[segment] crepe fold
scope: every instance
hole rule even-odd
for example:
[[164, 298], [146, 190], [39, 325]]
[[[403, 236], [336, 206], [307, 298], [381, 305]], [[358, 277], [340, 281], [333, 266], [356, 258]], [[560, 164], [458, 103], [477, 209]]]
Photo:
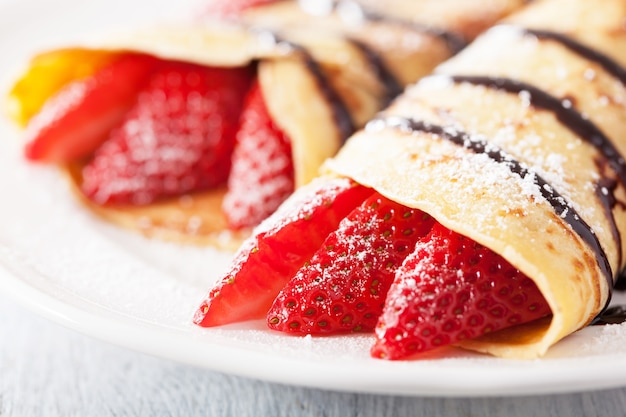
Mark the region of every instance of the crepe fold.
[[626, 163], [626, 70], [626, 29], [626, 1], [606, 0], [601, 7], [588, 0], [538, 0], [481, 36], [461, 53], [437, 68], [434, 75], [411, 87], [369, 125], [350, 139], [337, 156], [324, 166], [328, 172], [353, 179], [404, 205], [424, 210], [447, 227], [490, 248], [530, 277], [537, 285], [553, 311], [552, 319], [489, 334], [463, 343], [463, 347], [504, 357], [533, 358], [543, 355], [557, 341], [588, 324], [606, 307], [616, 278], [625, 265], [622, 238], [626, 233]]
[[[458, 7], [436, 7], [436, 0], [417, 2], [399, 0], [395, 3], [404, 13], [394, 15], [375, 7], [377, 3], [361, 5], [357, 2], [310, 2], [282, 1], [249, 10], [233, 21], [196, 21], [192, 23], [164, 25], [80, 46], [59, 49], [36, 55], [9, 95], [9, 110], [15, 120], [25, 123], [40, 109], [45, 100], [70, 81], [88, 76], [121, 53], [136, 52], [150, 54], [164, 59], [191, 62], [210, 66], [235, 67], [254, 65], [267, 107], [274, 122], [291, 138], [296, 186], [302, 185], [318, 174], [319, 167], [325, 159], [335, 154], [350, 134], [369, 120], [408, 84], [431, 72], [434, 67], [455, 53], [478, 32], [522, 5], [523, 0], [495, 0], [473, 2], [469, 11], [465, 0], [452, 0]], [[219, 207], [225, 190], [213, 190], [139, 207], [96, 205], [83, 198], [89, 207], [114, 222], [160, 238], [236, 248], [240, 240], [235, 233], [223, 233], [227, 228]], [[79, 189], [81, 164], [67, 167], [75, 184]]]

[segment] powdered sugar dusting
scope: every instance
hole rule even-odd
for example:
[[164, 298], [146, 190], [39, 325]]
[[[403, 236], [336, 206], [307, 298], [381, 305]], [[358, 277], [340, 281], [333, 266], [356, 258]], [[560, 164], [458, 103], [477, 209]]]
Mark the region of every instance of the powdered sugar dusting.
[[4, 144], [2, 167], [10, 173], [12, 179], [4, 190], [10, 197], [3, 204], [3, 214], [0, 218], [0, 246], [8, 261], [25, 264], [41, 275], [41, 281], [37, 283], [57, 293], [71, 293], [109, 310], [122, 311], [144, 320], [181, 325], [188, 323], [192, 313], [202, 294], [216, 278], [218, 271], [225, 268], [230, 255], [205, 248], [187, 247], [150, 240], [104, 223], [80, 206], [71, 194], [64, 178], [54, 168], [30, 165], [20, 161], [19, 147], [10, 148]]

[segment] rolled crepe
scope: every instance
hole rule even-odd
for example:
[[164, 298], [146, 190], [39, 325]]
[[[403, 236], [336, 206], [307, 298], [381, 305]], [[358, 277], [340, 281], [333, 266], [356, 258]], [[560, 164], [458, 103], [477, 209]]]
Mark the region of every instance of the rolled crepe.
[[546, 0], [535, 2], [480, 37], [464, 51], [436, 69], [436, 73], [410, 88], [365, 128], [350, 139], [337, 156], [325, 165], [326, 171], [351, 178], [402, 204], [426, 211], [445, 226], [497, 252], [535, 282], [553, 311], [552, 319], [515, 327], [462, 343], [463, 347], [504, 357], [533, 358], [543, 355], [555, 342], [590, 323], [609, 302], [614, 281], [624, 266], [624, 249], [621, 238], [626, 234], [626, 70], [626, 28], [626, 1], [606, 0], [601, 5], [585, 0]]
[[[447, 1], [445, 8], [436, 7], [438, 0], [418, 1], [394, 1], [395, 8], [403, 13], [390, 14], [371, 5], [371, 9], [359, 6], [357, 2], [310, 2], [282, 1], [252, 9], [233, 21], [164, 26], [81, 47], [61, 49], [37, 55], [10, 94], [10, 108], [16, 121], [26, 122], [56, 90], [69, 81], [91, 74], [118, 54], [131, 51], [150, 54], [164, 59], [184, 61], [213, 66], [232, 67], [257, 65], [258, 77], [270, 115], [291, 140], [296, 188], [317, 175], [322, 161], [336, 153], [346, 138], [382, 108], [408, 84], [431, 72], [434, 67], [458, 51], [467, 40], [522, 4], [524, 0], [496, 0], [473, 2], [470, 9], [464, 0]], [[219, 189], [157, 202], [146, 206], [98, 206], [77, 193], [88, 207], [112, 221], [151, 236], [188, 242], [213, 244], [224, 247], [236, 247], [247, 231], [240, 234], [229, 233], [220, 208], [224, 190]], [[66, 167], [78, 191], [81, 181], [81, 163]]]

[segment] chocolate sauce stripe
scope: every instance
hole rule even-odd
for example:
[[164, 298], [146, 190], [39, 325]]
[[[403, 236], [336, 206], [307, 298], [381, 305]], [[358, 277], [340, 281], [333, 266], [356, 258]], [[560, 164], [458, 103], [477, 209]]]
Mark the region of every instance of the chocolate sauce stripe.
[[[607, 72], [619, 80], [622, 85], [626, 87], [626, 68], [613, 59], [597, 50], [583, 44], [564, 34], [550, 31], [525, 28], [521, 30], [524, 35], [529, 36], [533, 36], [540, 40], [551, 40], [559, 43], [574, 53], [585, 59], [598, 64]], [[621, 241], [621, 237], [613, 215], [613, 234], [618, 244], [619, 261], [618, 265], [622, 264], [621, 257], [622, 252]], [[606, 211], [612, 213], [612, 207], [605, 207]], [[597, 194], [601, 197], [604, 196], [600, 190]], [[611, 203], [607, 201], [604, 206]]]
[[605, 157], [620, 179], [621, 183], [626, 187], [626, 161], [612, 142], [595, 124], [573, 108], [566, 106], [564, 102], [541, 89], [528, 83], [512, 79], [500, 77], [470, 76], [450, 76], [451, 80], [457, 83], [467, 83], [505, 92], [519, 94], [524, 92], [528, 93], [531, 106], [552, 112], [562, 125], [574, 133], [581, 139], [595, 146], [600, 153]]
[[307, 66], [316, 79], [319, 88], [327, 99], [333, 111], [333, 114], [343, 143], [350, 137], [355, 130], [355, 125], [347, 106], [339, 94], [334, 88], [323, 71], [319, 64], [304, 47], [297, 48], [304, 57]]
[[[530, 29], [512, 25], [500, 25], [503, 26], [510, 26], [518, 30], [525, 36], [532, 36], [540, 40], [550, 40], [559, 43], [574, 53], [585, 59], [598, 64], [608, 73], [617, 78], [626, 88], [626, 68], [622, 65], [605, 54], [595, 49], [581, 43], [566, 35], [546, 30]], [[620, 285], [626, 287], [626, 271], [621, 271], [622, 278], [618, 279]], [[619, 252], [621, 257], [621, 247]]]
[[[307, 67], [316, 80], [318, 87], [331, 107], [334, 119], [342, 141], [348, 140], [356, 128], [353, 118], [346, 104], [330, 82], [319, 64], [306, 47], [282, 38], [276, 33], [270, 30], [249, 28], [273, 39], [276, 44], [281, 44], [286, 46], [303, 57]], [[366, 59], [376, 76], [384, 86], [386, 93], [380, 107], [385, 107], [398, 95], [403, 91], [403, 86], [386, 65], [380, 55], [365, 43], [353, 38], [346, 37], [345, 39], [356, 47]], [[433, 35], [443, 39], [452, 53], [456, 53], [467, 45], [463, 37], [452, 32], [419, 24], [415, 22], [379, 15], [359, 6], [361, 13], [365, 19], [372, 21], [391, 22], [407, 28], [411, 30], [415, 30]], [[334, 9], [338, 8], [345, 0], [333, 1]], [[351, 4], [357, 3], [347, 2]]]
[[[265, 30], [259, 32], [266, 36], [273, 38], [275, 43], [284, 45], [296, 53], [302, 56], [310, 72], [314, 77], [320, 90], [333, 110], [333, 115], [341, 137], [343, 142], [356, 130], [355, 125], [349, 110], [340, 95], [334, 88], [321, 67], [305, 46], [284, 39], [276, 33]], [[386, 93], [381, 104], [381, 108], [386, 106], [394, 98], [402, 92], [403, 87], [388, 68], [379, 55], [379, 54], [362, 41], [347, 37], [345, 40], [353, 45], [364, 57], [374, 73], [386, 90]]]
[[450, 52], [454, 55], [461, 51], [467, 45], [467, 41], [460, 35], [453, 32], [407, 20], [380, 15], [366, 13], [366, 17], [371, 21], [387, 22], [397, 24], [414, 31], [428, 34], [442, 39], [446, 44]]
[[385, 107], [397, 96], [404, 90], [402, 85], [387, 66], [380, 55], [378, 53], [365, 43], [359, 40], [351, 38], [347, 38], [361, 53], [365, 58], [375, 75], [384, 87], [386, 92], [385, 96], [381, 104], [381, 108]]
[[276, 45], [283, 45], [290, 50], [302, 57], [309, 71], [315, 79], [319, 89], [324, 96], [331, 107], [334, 119], [342, 141], [344, 141], [354, 133], [355, 129], [355, 125], [350, 112], [347, 106], [339, 94], [328, 79], [320, 65], [311, 54], [306, 47], [282, 38], [283, 37], [272, 31], [263, 29], [257, 30], [251, 27], [251, 30], [256, 31], [260, 37], [271, 38]]
[[431, 35], [439, 38], [443, 40], [452, 54], [456, 54], [467, 45], [467, 40], [460, 34], [441, 28], [431, 26], [408, 20], [393, 17], [374, 12], [361, 5], [359, 5], [352, 1], [341, 0], [332, 1], [335, 10], [341, 7], [342, 4], [349, 4], [351, 7], [358, 6], [360, 10], [360, 14], [366, 19], [373, 22], [387, 22], [393, 24], [400, 25], [410, 30]]
[[409, 133], [424, 132], [443, 138], [459, 146], [478, 154], [485, 154], [495, 162], [507, 166], [511, 172], [518, 175], [523, 179], [530, 175], [539, 189], [542, 195], [551, 205], [557, 215], [569, 224], [572, 228], [596, 255], [596, 260], [600, 269], [605, 277], [609, 288], [609, 295], [608, 300], [610, 300], [613, 286], [613, 273], [607, 256], [592, 228], [582, 219], [576, 211], [557, 190], [535, 172], [529, 169], [503, 150], [485, 140], [481, 140], [461, 131], [427, 123], [421, 121], [408, 118], [390, 116], [383, 118], [374, 119], [367, 128], [377, 128], [384, 127], [396, 129]]
[[[596, 194], [603, 207], [606, 218], [611, 222], [611, 227], [612, 235], [617, 247], [618, 258], [616, 264], [621, 266], [623, 261], [622, 248], [623, 243], [622, 239], [622, 235], [617, 224], [615, 215], [613, 213], [614, 208], [619, 204], [615, 195], [615, 191], [618, 185], [616, 180], [608, 178], [601, 178], [596, 185]], [[616, 283], [623, 274], [623, 270], [618, 272], [618, 276], [616, 279]]]
[[564, 34], [545, 30], [532, 29], [512, 26], [520, 31], [523, 35], [536, 37], [537, 39], [554, 41], [559, 43], [571, 51], [585, 59], [596, 63], [601, 66], [604, 70], [612, 75], [620, 81], [626, 87], [626, 68], [605, 54], [578, 41]]
[[[517, 80], [498, 77], [470, 76], [451, 76], [451, 80], [457, 83], [467, 83], [510, 93], [519, 94], [523, 92], [528, 93], [528, 98], [532, 106], [552, 112], [562, 125], [582, 139], [593, 145], [608, 162], [611, 167], [616, 173], [622, 185], [626, 188], [626, 161], [611, 141], [593, 122], [581, 115], [577, 110], [565, 105], [562, 101], [537, 87]], [[606, 188], [599, 183], [597, 185], [598, 190], [597, 195], [604, 207], [612, 208], [615, 204], [616, 199], [614, 195], [615, 187]], [[611, 208], [606, 211], [606, 217], [610, 224], [620, 258], [623, 244], [615, 216]], [[622, 265], [620, 259], [617, 265]]]

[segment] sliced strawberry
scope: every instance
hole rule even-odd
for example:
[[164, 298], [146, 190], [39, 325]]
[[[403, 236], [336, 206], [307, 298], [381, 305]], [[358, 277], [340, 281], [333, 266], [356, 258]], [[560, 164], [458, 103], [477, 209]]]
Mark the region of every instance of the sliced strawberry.
[[433, 218], [419, 210], [408, 208], [375, 193], [343, 220], [336, 231], [330, 234], [312, 258], [281, 291], [268, 314], [268, 324], [270, 328], [281, 331], [300, 334], [319, 334], [352, 331], [364, 331], [373, 330], [382, 311], [387, 292], [393, 280], [396, 269], [401, 265], [403, 260], [413, 249], [417, 240], [427, 234], [434, 223]]
[[215, 18], [232, 18], [236, 17], [246, 10], [252, 8], [275, 2], [276, 0], [210, 0], [202, 15]]
[[397, 272], [395, 280], [388, 293], [385, 308], [376, 329], [377, 340], [371, 352], [374, 357], [389, 359], [399, 359], [416, 353], [478, 337], [485, 334], [550, 315], [551, 311], [534, 282], [491, 250], [442, 226], [437, 223], [426, 238], [417, 244], [415, 249]]
[[32, 161], [59, 162], [70, 162], [83, 158], [95, 150], [107, 137], [108, 132], [122, 121], [123, 117], [133, 105], [140, 89], [145, 85], [145, 81], [157, 62], [155, 58], [149, 56], [136, 54], [124, 54], [89, 77], [70, 83], [49, 99], [39, 112], [31, 120], [27, 126], [25, 134], [26, 139], [25, 156]]
[[238, 229], [257, 225], [275, 211], [278, 207], [294, 190], [294, 172], [290, 140], [273, 122], [268, 112], [258, 82], [251, 88], [242, 117], [232, 160], [232, 166], [228, 181], [228, 190], [223, 203], [223, 211], [231, 229]]
[[123, 123], [97, 151], [93, 159], [83, 170], [83, 192], [97, 204], [116, 203], [148, 204], [156, 199], [214, 187], [226, 181], [230, 167], [230, 155], [233, 149], [236, 129], [244, 98], [253, 75], [252, 68], [217, 68], [179, 62], [163, 62], [153, 74], [146, 88], [141, 91], [136, 104], [128, 114]]
[[296, 272], [312, 255], [343, 218], [373, 192], [369, 189], [355, 184], [347, 179], [333, 179], [316, 181], [298, 190], [275, 214], [262, 224], [253, 236], [246, 241], [236, 255], [228, 272], [210, 291], [195, 314], [194, 323], [207, 327], [265, 317], [274, 299], [280, 290]]

